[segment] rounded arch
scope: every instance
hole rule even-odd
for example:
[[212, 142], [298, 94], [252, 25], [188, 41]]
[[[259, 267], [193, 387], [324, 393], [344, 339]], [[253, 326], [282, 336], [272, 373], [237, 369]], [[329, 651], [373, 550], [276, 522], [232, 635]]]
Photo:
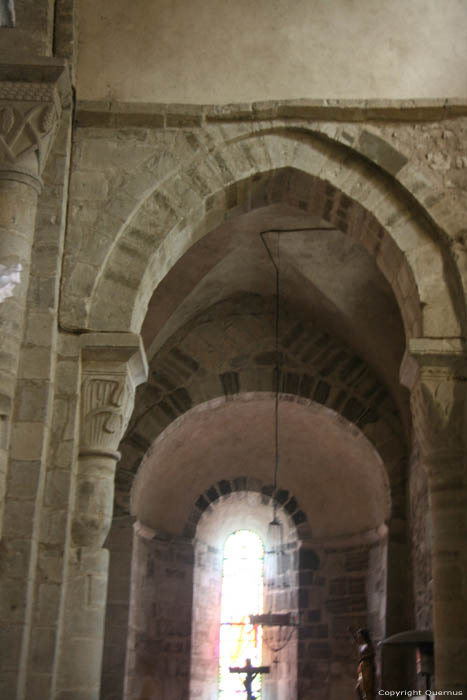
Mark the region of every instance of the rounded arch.
[[[187, 537], [195, 537], [198, 526], [204, 515], [220, 502], [227, 502], [234, 494], [249, 493], [260, 494], [259, 504], [263, 506], [275, 503], [282, 517], [288, 524], [288, 530], [296, 530], [296, 534], [300, 540], [304, 540], [312, 536], [307, 516], [301, 508], [297, 497], [288, 490], [279, 488], [275, 489], [272, 484], [264, 482], [256, 477], [248, 476], [242, 476], [229, 479], [225, 478], [213, 483], [198, 496], [194, 502], [193, 507], [183, 529], [183, 535]], [[251, 524], [246, 528], [251, 530]]]
[[[80, 314], [73, 313], [72, 325], [102, 330], [139, 330], [151, 295], [168, 270], [196, 240], [236, 213], [260, 206], [266, 201], [295, 200], [299, 208], [315, 212], [359, 242], [371, 252], [392, 287], [403, 316], [407, 335], [455, 336], [460, 334], [464, 311], [455, 308], [451, 292], [444, 280], [445, 265], [454, 265], [450, 251], [442, 248], [441, 225], [449, 229], [449, 216], [444, 222], [438, 196], [417, 180], [407, 158], [379, 136], [357, 125], [346, 131], [338, 127], [289, 128], [260, 130], [256, 124], [238, 137], [227, 140], [219, 128], [200, 134], [191, 133], [191, 154], [185, 145], [179, 166], [170, 170], [151, 192], [137, 201], [125, 199], [123, 219], [118, 235], [114, 231], [97, 275], [86, 275], [73, 293], [80, 301]], [[64, 304], [73, 307], [71, 296]]]
[[[126, 436], [120, 446], [122, 456], [116, 475], [116, 498], [120, 508], [125, 508], [132, 481], [143, 459], [159, 436], [163, 436], [183, 415], [216, 401], [230, 401], [256, 395], [272, 400], [276, 386], [274, 346], [271, 321], [272, 307], [269, 299], [258, 297], [249, 300], [253, 313], [244, 319], [237, 308], [246, 308], [246, 301], [241, 297], [235, 301], [228, 299], [207, 309], [171, 337], [151, 362], [148, 382], [138, 389], [133, 415]], [[385, 384], [364, 359], [343, 342], [333, 337], [317, 324], [291, 311], [287, 318], [283, 318], [279, 347], [281, 354], [281, 372], [279, 384], [282, 405], [289, 401], [326, 408], [370, 442], [381, 457], [393, 489], [403, 481], [406, 465], [406, 431], [400, 409]], [[222, 342], [227, 326], [231, 338], [238, 337], [238, 344], [231, 344], [229, 353], [223, 349]], [[206, 354], [199, 340], [199, 332], [209, 339], [210, 352]]]
[[[272, 396], [265, 394], [243, 394], [229, 399], [216, 399], [197, 406], [171, 423], [148, 450], [139, 470], [132, 489], [131, 512], [144, 524], [157, 531], [164, 531], [173, 536], [181, 535], [184, 527], [196, 524], [200, 515], [219, 494], [217, 487], [207, 496], [203, 496], [214, 482], [236, 482], [245, 490], [248, 483], [256, 488], [272, 481], [273, 447], [272, 420]], [[277, 499], [283, 500], [300, 520], [300, 509], [305, 514], [316, 537], [323, 537], [357, 533], [377, 527], [390, 519], [391, 501], [389, 478], [380, 456], [361, 431], [331, 410], [308, 400], [282, 395], [281, 417], [283, 457], [279, 473]], [[300, 493], [300, 508], [291, 496]], [[246, 485], [243, 474], [251, 479]]]

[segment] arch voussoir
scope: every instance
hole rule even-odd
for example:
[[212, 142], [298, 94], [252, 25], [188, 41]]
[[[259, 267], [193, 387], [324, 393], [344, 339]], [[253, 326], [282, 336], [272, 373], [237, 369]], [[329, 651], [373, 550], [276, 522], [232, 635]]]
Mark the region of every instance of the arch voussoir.
[[[233, 401], [243, 396], [262, 395], [265, 399], [272, 398], [276, 390], [276, 355], [271, 350], [273, 343], [269, 302], [256, 299], [253, 314], [238, 316], [235, 302], [227, 300], [212, 307], [177, 332], [151, 360], [148, 383], [139, 389], [135, 409], [127, 435], [121, 446], [122, 458], [120, 465], [122, 488], [127, 489], [143, 458], [157, 438], [187, 412], [215, 401]], [[282, 360], [279, 381], [281, 401], [292, 401], [306, 405], [320, 405], [340, 416], [344, 427], [362, 433], [374, 447], [384, 463], [403, 462], [406, 455], [405, 436], [399, 412], [386, 388], [367, 364], [350, 349], [312, 324], [287, 316], [279, 344]], [[117, 501], [124, 502], [127, 496], [120, 492], [120, 478], [117, 473]], [[224, 335], [228, 326], [230, 339], [226, 347]]]
[[[95, 273], [91, 293], [84, 274], [82, 283], [76, 282], [73, 292], [75, 308], [88, 315], [83, 327], [138, 331], [144, 315], [149, 298], [166, 270], [170, 269], [189, 246], [211, 228], [239, 212], [249, 211], [267, 201], [288, 201], [303, 211], [316, 214], [366, 247], [387, 278], [398, 300], [408, 337], [422, 334], [451, 336], [460, 334], [460, 321], [440, 273], [443, 263], [438, 241], [429, 224], [430, 217], [438, 228], [449, 222], [456, 227], [459, 219], [450, 212], [445, 199], [428, 194], [429, 188], [420, 186], [411, 174], [411, 165], [406, 156], [372, 129], [354, 125], [328, 125], [319, 123], [297, 126], [279, 126], [273, 122], [250, 125], [228, 141], [227, 131], [215, 126], [199, 132], [185, 132], [171, 142], [180, 157], [173, 153], [167, 162], [167, 173], [157, 165], [158, 182], [148, 195], [148, 159], [144, 160], [144, 197], [136, 203], [135, 187], [103, 208], [120, 223], [104, 260]], [[131, 241], [140, 231], [148, 233], [143, 243]], [[269, 194], [258, 184], [265, 176], [270, 182]], [[124, 304], [119, 299], [123, 287], [130, 291]], [[425, 263], [437, 270], [426, 276]], [[420, 192], [403, 192], [409, 185]], [[76, 265], [87, 264], [77, 256]], [[289, 177], [281, 180], [284, 171], [289, 171]]]

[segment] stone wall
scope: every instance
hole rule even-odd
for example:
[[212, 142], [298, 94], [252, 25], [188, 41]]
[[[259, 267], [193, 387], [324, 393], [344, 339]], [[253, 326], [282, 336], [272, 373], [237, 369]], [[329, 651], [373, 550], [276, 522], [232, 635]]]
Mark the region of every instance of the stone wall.
[[[51, 696], [58, 686], [61, 700], [72, 697], [99, 651], [101, 632], [97, 629], [92, 648], [85, 637], [81, 645], [86, 665], [80, 666], [64, 642], [72, 635], [64, 619], [71, 621], [73, 635], [79, 636], [85, 617], [87, 634], [105, 598], [104, 570], [87, 568], [75, 551], [70, 561], [70, 505], [75, 487], [79, 437], [80, 333], [87, 327], [78, 321], [69, 334], [58, 327], [59, 283], [64, 242], [69, 129], [65, 123], [44, 176], [45, 186], [38, 211], [33, 266], [18, 377], [2, 564], [8, 571], [7, 595], [2, 598], [3, 673], [2, 694], [40, 700]], [[453, 338], [458, 325], [445, 326], [437, 311], [449, 307], [449, 299], [456, 297], [455, 308], [461, 309], [461, 295], [447, 294], [441, 269], [455, 288], [465, 268], [464, 185], [466, 173], [464, 149], [465, 118], [456, 119], [448, 104], [445, 117], [428, 107], [424, 111], [444, 120], [442, 124], [373, 122], [367, 131], [354, 123], [326, 124], [321, 111], [309, 135], [316, 147], [314, 154], [322, 177], [353, 191], [354, 197], [377, 210], [386, 234], [371, 243], [373, 253], [384, 258], [389, 234], [406, 247], [397, 260], [387, 260], [388, 279], [404, 286], [406, 298], [418, 303], [416, 291], [403, 285], [405, 268], [398, 261], [407, 253], [416, 277], [423, 308], [423, 327], [407, 326]], [[137, 668], [153, 687], [167, 680], [167, 698], [184, 691], [176, 684], [171, 659], [187, 680], [192, 580], [192, 554], [188, 543], [151, 539], [139, 545], [147, 563], [135, 572], [134, 588], [143, 604], [154, 605], [153, 615], [143, 616], [137, 604], [133, 612], [129, 682]], [[355, 667], [344, 649], [348, 640], [340, 638], [339, 616], [357, 623], [364, 616], [377, 638], [381, 609], [381, 556], [374, 551], [360, 570], [348, 569], [346, 555], [314, 546], [320, 565], [303, 562], [303, 574], [310, 575], [300, 588], [304, 612], [310, 615], [302, 647], [302, 665], [314, 658], [309, 677], [311, 684], [330, 676], [347, 688]], [[127, 259], [123, 255], [127, 242], [140, 234], [123, 229], [146, 191], [155, 184], [157, 167], [167, 177], [158, 149], [152, 149], [149, 130], [127, 128], [136, 114], [126, 114], [126, 127], [107, 131], [115, 157], [129, 158], [135, 149], [131, 138], [146, 140], [147, 169], [136, 176], [141, 186], [125, 211], [126, 193], [116, 196], [126, 176], [118, 164], [112, 171], [109, 197], [113, 208], [105, 229], [86, 227], [94, 214], [87, 198], [77, 194], [81, 186], [94, 197], [93, 178], [76, 179], [71, 212], [80, 225], [68, 228], [66, 247], [94, 258], [97, 249], [110, 259], [116, 250], [122, 253], [115, 277], [121, 286], [107, 287], [114, 294], [102, 294], [97, 311], [104, 309], [113, 323], [120, 313], [112, 298], [125, 299]], [[277, 104], [268, 114], [271, 120], [258, 127], [252, 106], [244, 108], [245, 122], [214, 124], [206, 125], [206, 112], [163, 115], [161, 124], [172, 124], [162, 137], [168, 153], [173, 140], [204, 164], [215, 148], [209, 140], [224, 142], [227, 132], [235, 143], [241, 132], [263, 128], [263, 151], [248, 172], [301, 165], [306, 146], [273, 133], [293, 127], [306, 133], [313, 110], [293, 122], [293, 109], [280, 117]], [[427, 488], [419, 463], [413, 463], [411, 488], [417, 624], [429, 624], [430, 603], [425, 586], [429, 581], [429, 523], [422, 505], [428, 503]], [[442, 566], [438, 563], [440, 632], [447, 643], [442, 677], [460, 684], [450, 656], [450, 630], [458, 625], [455, 614], [445, 625], [453, 598], [460, 613], [464, 602], [458, 566]], [[205, 220], [205, 227], [213, 225], [241, 195], [242, 155], [229, 146], [219, 168], [229, 185], [215, 184], [209, 200], [214, 216]], [[438, 535], [442, 552], [463, 555], [463, 513], [439, 515]], [[401, 198], [408, 208], [393, 205], [387, 167], [388, 142], [390, 161], [399, 147], [413, 162], [397, 171], [398, 187], [414, 194]], [[78, 255], [70, 264], [77, 300], [86, 306], [88, 296], [81, 280], [107, 279], [102, 268], [78, 268]], [[418, 228], [422, 203], [426, 205], [441, 241], [449, 241], [441, 257], [439, 244]], [[355, 178], [340, 162], [353, 160], [345, 139], [360, 153]], [[166, 188], [181, 217], [186, 203], [169, 181]], [[199, 128], [195, 138], [191, 129], [179, 133], [177, 125], [192, 117]], [[90, 145], [106, 149], [101, 128], [94, 129]], [[322, 155], [333, 138], [339, 144], [339, 157]], [[358, 581], [368, 567], [366, 603]], [[333, 219], [340, 217], [340, 195], [332, 199]], [[149, 232], [144, 244], [152, 251], [156, 242]], [[110, 330], [96, 312], [97, 330]], [[94, 207], [106, 217], [104, 197]], [[161, 277], [174, 261], [157, 267]], [[393, 563], [395, 573], [403, 567], [397, 556]], [[91, 172], [102, 167], [97, 154]], [[119, 119], [109, 107], [106, 120]], [[396, 604], [406, 590], [400, 582]], [[179, 628], [170, 630], [171, 619], [178, 619]], [[231, 157], [232, 174], [223, 169]], [[232, 197], [225, 209], [218, 201]], [[306, 666], [301, 665], [301, 676], [308, 679]], [[365, 110], [360, 106], [356, 119], [360, 121]], [[29, 202], [23, 213], [28, 217], [32, 210]], [[59, 608], [69, 594], [69, 607]], [[124, 187], [136, 184], [129, 175]], [[138, 301], [138, 315], [147, 307]], [[457, 550], [446, 546], [454, 538]], [[373, 189], [369, 182], [377, 182], [381, 190]], [[159, 116], [149, 109], [149, 120]], [[157, 607], [154, 596], [164, 603]]]
[[164, 539], [140, 526], [135, 533], [133, 549], [128, 645], [124, 698], [130, 700], [142, 696], [154, 699], [162, 697], [166, 700], [187, 700], [189, 687], [194, 556], [192, 543], [185, 541]]
[[194, 596], [192, 624], [192, 649], [190, 683], [190, 699], [195, 700], [216, 700], [218, 693], [218, 663], [219, 629], [222, 577], [222, 563], [223, 555], [222, 550], [197, 540], [195, 547]]
[[299, 552], [299, 597], [301, 625], [299, 631], [298, 662], [298, 698], [334, 699], [351, 696], [355, 682], [357, 659], [356, 649], [347, 627], [368, 627], [375, 645], [383, 636], [382, 628], [385, 610], [386, 546], [385, 539], [376, 537], [372, 541], [362, 536], [360, 543], [356, 537], [353, 541], [322, 544], [306, 543]]
[[413, 626], [418, 629], [432, 629], [432, 580], [431, 557], [431, 510], [426, 469], [422, 463], [419, 452], [415, 449], [410, 465], [409, 488], [410, 511], [411, 551], [413, 579], [413, 593], [414, 599]]
[[[263, 627], [263, 645], [264, 663], [270, 666], [270, 673], [263, 676], [264, 700], [295, 700], [297, 696], [297, 677], [298, 673], [297, 658], [298, 639], [301, 632], [297, 628], [282, 626], [284, 627]], [[300, 578], [299, 561], [299, 550], [300, 544], [298, 539], [292, 540], [288, 539], [279, 555], [277, 550], [273, 549], [265, 552], [265, 595], [264, 608], [265, 612], [280, 613], [291, 613], [291, 620], [295, 625], [299, 620], [299, 582]]]

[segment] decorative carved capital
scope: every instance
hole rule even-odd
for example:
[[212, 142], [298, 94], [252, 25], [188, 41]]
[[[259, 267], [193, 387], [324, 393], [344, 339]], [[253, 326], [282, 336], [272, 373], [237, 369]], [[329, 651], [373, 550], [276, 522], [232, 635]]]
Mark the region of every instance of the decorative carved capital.
[[84, 346], [82, 352], [81, 425], [80, 455], [88, 455], [93, 453], [113, 455], [118, 458], [117, 448], [126, 428], [132, 411], [135, 387], [147, 377], [147, 367], [145, 355], [139, 337], [131, 334], [91, 334], [84, 336]]
[[430, 465], [434, 465], [438, 462], [455, 461], [464, 454], [465, 448], [467, 378], [467, 356], [463, 341], [459, 339], [442, 340], [422, 339], [414, 339], [409, 342], [409, 347], [401, 367], [401, 382], [411, 390], [411, 401], [414, 429], [424, 457]]
[[123, 433], [127, 415], [130, 414], [128, 408], [132, 398], [132, 390], [125, 372], [120, 375], [115, 371], [111, 376], [104, 373], [100, 374], [97, 369], [88, 376], [86, 372], [82, 385], [81, 412], [81, 439], [80, 452], [98, 450], [113, 453], [116, 449]]
[[135, 387], [147, 377], [147, 365], [144, 351], [139, 337], [133, 334], [117, 333], [93, 334], [83, 336], [82, 362], [80, 445], [76, 497], [72, 527], [72, 535], [75, 546], [102, 548], [110, 526], [112, 517], [115, 466], [120, 454], [116, 451], [132, 411]]
[[41, 186], [41, 176], [53, 139], [62, 109], [69, 97], [69, 91], [65, 66], [51, 61], [39, 65], [27, 66], [23, 64], [11, 66], [0, 63], [0, 178], [18, 180], [26, 183], [39, 190]]

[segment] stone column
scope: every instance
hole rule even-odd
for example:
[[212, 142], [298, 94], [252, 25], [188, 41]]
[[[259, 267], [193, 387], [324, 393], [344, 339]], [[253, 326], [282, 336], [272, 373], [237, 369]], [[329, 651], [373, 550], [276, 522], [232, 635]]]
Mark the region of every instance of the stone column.
[[459, 340], [416, 339], [411, 341], [402, 369], [402, 380], [411, 390], [411, 401], [415, 435], [420, 445], [422, 457], [428, 469], [430, 490], [433, 539], [432, 545], [433, 593], [433, 623], [435, 643], [435, 673], [437, 690], [467, 691], [467, 667], [465, 663], [467, 656], [467, 491], [465, 442], [466, 438], [466, 402], [467, 358], [465, 344]]
[[8, 455], [11, 432], [11, 415], [17, 375], [29, 274], [29, 266], [34, 232], [38, 193], [41, 188], [41, 175], [68, 90], [67, 76], [63, 65], [55, 61], [44, 62], [39, 65], [0, 66], [0, 265], [19, 274], [19, 283], [14, 286], [13, 293], [0, 302], [0, 335], [1, 339], [0, 362], [0, 535], [2, 526]]
[[92, 334], [83, 335], [80, 428], [80, 441], [74, 505], [71, 527], [71, 547], [68, 559], [67, 586], [60, 644], [56, 699], [62, 700], [98, 700], [103, 646], [108, 564], [108, 552], [103, 546], [112, 521], [115, 468], [120, 456], [117, 449], [131, 414], [136, 386], [146, 379], [147, 369], [145, 354], [138, 336], [122, 333]]

